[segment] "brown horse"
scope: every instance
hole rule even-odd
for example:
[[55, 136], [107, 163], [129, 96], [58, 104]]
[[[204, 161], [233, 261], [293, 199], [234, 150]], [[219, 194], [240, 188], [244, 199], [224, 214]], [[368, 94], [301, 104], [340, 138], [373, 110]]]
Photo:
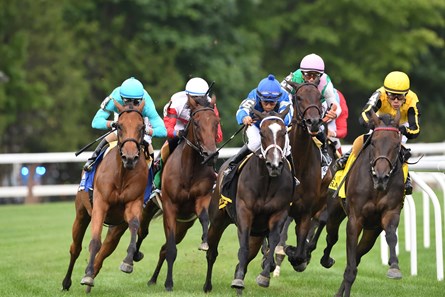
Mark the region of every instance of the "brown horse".
[[[315, 246], [317, 238], [308, 238], [314, 223], [313, 219], [318, 212], [325, 206], [328, 186], [333, 174], [329, 169], [323, 179], [321, 175], [321, 154], [320, 150], [314, 142], [313, 138], [319, 131], [322, 123], [323, 114], [321, 100], [321, 95], [316, 85], [309, 83], [296, 84], [291, 82], [297, 92], [293, 95], [294, 105], [294, 116], [290, 133], [290, 141], [292, 148], [292, 154], [295, 167], [295, 173], [301, 184], [296, 190], [289, 214], [294, 219], [296, 224], [295, 228], [297, 239], [297, 247], [286, 246], [285, 251], [291, 264], [296, 271], [304, 271], [310, 259], [311, 253]], [[282, 237], [287, 230], [283, 230]], [[307, 242], [311, 242], [310, 246]]]
[[181, 242], [190, 228], [198, 217], [203, 227], [203, 241], [207, 241], [208, 221], [208, 210], [211, 194], [216, 178], [214, 167], [218, 155], [216, 141], [219, 118], [214, 111], [215, 97], [211, 102], [207, 101], [207, 96], [189, 99], [190, 113], [190, 120], [185, 130], [186, 135], [178, 146], [169, 157], [165, 165], [162, 177], [162, 194], [161, 198], [163, 211], [163, 219], [166, 242], [161, 248], [157, 266], [148, 284], [155, 284], [164, 261], [167, 260], [168, 267], [165, 285], [166, 291], [171, 291], [173, 287], [173, 266], [177, 253], [176, 245]]
[[[94, 179], [94, 187], [92, 203], [90, 202], [88, 193], [84, 191], [78, 191], [75, 202], [76, 215], [72, 231], [73, 241], [70, 248], [71, 255], [68, 270], [62, 284], [64, 290], [69, 290], [71, 283], [71, 277], [75, 262], [80, 254], [82, 247], [82, 241], [88, 226], [91, 220], [92, 238], [89, 245], [90, 257], [81, 284], [87, 286], [86, 291], [89, 292], [94, 284], [94, 279], [101, 269], [104, 259], [114, 251], [123, 233], [129, 228], [131, 233], [131, 240], [127, 250], [127, 255], [120, 268], [123, 272], [131, 273], [133, 266], [133, 256], [136, 249], [136, 237], [141, 220], [144, 194], [148, 176], [148, 170], [147, 163], [144, 157], [142, 143], [145, 130], [144, 120], [141, 113], [145, 104], [144, 100], [139, 106], [128, 105], [124, 106], [114, 101], [119, 113], [117, 124], [117, 146], [113, 148], [104, 156], [103, 160], [98, 166]], [[100, 239], [104, 222], [110, 226], [103, 244]]]
[[[350, 296], [351, 288], [357, 274], [357, 268], [363, 255], [369, 252], [382, 231], [386, 231], [386, 240], [389, 247], [390, 255], [388, 263], [390, 267], [387, 274], [389, 278], [397, 279], [402, 277], [398, 264], [396, 252], [397, 237], [396, 230], [398, 226], [404, 199], [404, 185], [402, 165], [399, 155], [401, 148], [401, 134], [399, 130], [400, 111], [393, 120], [390, 115], [384, 115], [379, 118], [373, 111], [371, 117], [371, 122], [375, 128], [370, 136], [370, 144], [365, 146], [351, 167], [345, 180], [346, 200], [344, 205], [348, 218], [346, 230], [347, 234], [347, 263], [342, 284], [335, 296]], [[327, 233], [327, 242], [329, 247], [325, 251], [324, 258], [328, 260], [330, 250], [335, 242], [330, 235], [338, 238], [338, 234], [330, 234], [332, 221], [328, 217]], [[331, 216], [332, 209], [328, 212]]]
[[280, 114], [274, 112], [267, 114], [255, 113], [261, 121], [260, 127], [261, 141], [261, 150], [259, 155], [254, 154], [251, 158], [247, 160], [239, 175], [235, 201], [224, 208], [218, 208], [221, 196], [221, 188], [224, 172], [231, 160], [227, 160], [220, 168], [216, 188], [213, 194], [209, 210], [211, 221], [209, 232], [209, 249], [207, 253], [207, 275], [203, 289], [206, 293], [212, 290], [212, 269], [218, 255], [217, 247], [224, 231], [232, 222], [237, 225], [240, 248], [238, 252], [238, 264], [235, 271], [235, 276], [231, 286], [241, 293], [244, 288], [244, 280], [248, 264], [257, 254], [265, 237], [269, 239], [270, 252], [266, 254], [262, 271], [256, 280], [259, 285], [265, 287], [269, 287], [270, 273], [275, 267], [273, 252], [279, 240], [279, 234], [284, 222], [288, 215], [288, 211], [294, 188], [294, 182], [291, 169], [283, 152], [287, 131], [283, 120], [289, 109], [289, 107]]

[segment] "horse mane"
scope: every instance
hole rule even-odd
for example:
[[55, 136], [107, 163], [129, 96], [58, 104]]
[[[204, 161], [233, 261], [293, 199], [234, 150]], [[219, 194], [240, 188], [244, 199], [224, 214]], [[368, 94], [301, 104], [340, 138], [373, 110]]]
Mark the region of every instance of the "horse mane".
[[384, 124], [385, 126], [389, 126], [393, 125], [394, 121], [394, 118], [389, 114], [382, 114], [384, 115], [380, 115], [379, 118]]

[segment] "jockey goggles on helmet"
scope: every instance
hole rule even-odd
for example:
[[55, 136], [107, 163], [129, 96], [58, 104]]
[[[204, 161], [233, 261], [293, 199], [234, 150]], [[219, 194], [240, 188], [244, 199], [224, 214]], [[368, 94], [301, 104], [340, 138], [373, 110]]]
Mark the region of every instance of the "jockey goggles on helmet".
[[280, 97], [281, 95], [281, 93], [277, 92], [262, 92], [262, 93], [257, 90], [257, 95], [260, 100], [260, 101], [265, 102], [272, 102], [276, 103]]
[[139, 105], [143, 99], [144, 98], [129, 98], [121, 97], [125, 105], [126, 104], [133, 103], [135, 105]]

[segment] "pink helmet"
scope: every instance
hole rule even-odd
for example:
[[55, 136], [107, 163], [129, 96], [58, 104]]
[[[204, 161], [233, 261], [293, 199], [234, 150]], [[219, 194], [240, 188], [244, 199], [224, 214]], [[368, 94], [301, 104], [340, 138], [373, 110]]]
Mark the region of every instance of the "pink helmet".
[[318, 55], [313, 53], [308, 55], [307, 55], [301, 60], [300, 64], [300, 68], [302, 72], [315, 71], [315, 72], [324, 73], [324, 71], [325, 67], [323, 59]]

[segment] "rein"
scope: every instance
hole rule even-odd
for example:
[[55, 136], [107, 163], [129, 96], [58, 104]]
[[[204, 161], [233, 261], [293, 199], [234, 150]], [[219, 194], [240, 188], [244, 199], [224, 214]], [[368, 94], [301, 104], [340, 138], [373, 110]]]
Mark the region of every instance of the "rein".
[[[118, 136], [118, 144], [119, 152], [121, 156], [123, 155], [122, 150], [123, 146], [128, 142], [133, 142], [136, 144], [138, 151], [138, 156], [141, 149], [141, 147], [143, 144], [143, 137], [145, 133], [145, 125], [143, 125], [141, 136], [141, 138], [138, 142], [138, 140], [134, 138], [127, 138], [125, 139], [121, 142], [119, 138], [119, 133]], [[133, 109], [128, 109], [130, 110], [125, 110], [120, 113], [119, 112], [119, 117], [123, 114], [126, 113], [137, 112], [141, 117], [143, 123], [143, 117], [142, 113], [137, 110]], [[119, 123], [119, 118], [118, 119], [118, 125]]]
[[[284, 153], [283, 148], [282, 148], [278, 145], [276, 143], [272, 143], [274, 144], [270, 144], [267, 148], [264, 149], [262, 145], [261, 148], [261, 155], [265, 158], [267, 153], [269, 150], [274, 148], [278, 150], [283, 158], [284, 157]], [[261, 121], [259, 126], [261, 128], [265, 120], [278, 120], [282, 122], [284, 125], [284, 120], [281, 118], [277, 116], [268, 116]]]

